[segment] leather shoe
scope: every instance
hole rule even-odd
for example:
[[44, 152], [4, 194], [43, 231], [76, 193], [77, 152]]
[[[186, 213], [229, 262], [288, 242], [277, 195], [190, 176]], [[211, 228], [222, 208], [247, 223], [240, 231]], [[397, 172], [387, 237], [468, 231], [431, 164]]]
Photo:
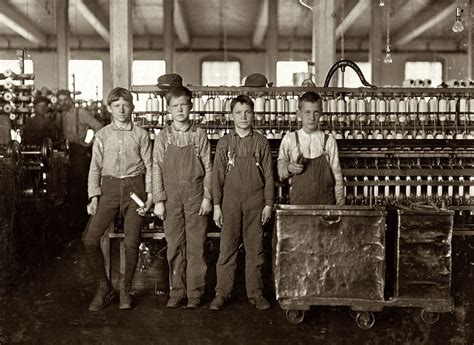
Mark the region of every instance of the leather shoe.
[[182, 303], [182, 298], [180, 297], [170, 297], [168, 300], [166, 307], [169, 308], [178, 308]]
[[131, 292], [131, 286], [122, 284], [120, 291], [119, 308], [119, 309], [124, 310], [133, 308], [132, 307], [132, 300], [130, 292]]
[[94, 297], [89, 306], [88, 310], [92, 312], [96, 312], [101, 310], [105, 308], [113, 302], [114, 296], [114, 292], [112, 286], [107, 282], [100, 282], [95, 293]]
[[249, 303], [254, 306], [258, 309], [261, 310], [265, 310], [270, 308], [271, 306], [267, 299], [266, 299], [262, 296], [255, 296], [257, 297], [249, 298]]
[[219, 295], [216, 295], [214, 299], [212, 301], [209, 307], [210, 310], [217, 310], [215, 311], [221, 310], [224, 308], [225, 304], [226, 301], [224, 297]]
[[188, 298], [188, 302], [187, 303], [186, 308], [191, 309], [198, 309], [200, 305], [200, 299], [195, 297], [193, 298]]

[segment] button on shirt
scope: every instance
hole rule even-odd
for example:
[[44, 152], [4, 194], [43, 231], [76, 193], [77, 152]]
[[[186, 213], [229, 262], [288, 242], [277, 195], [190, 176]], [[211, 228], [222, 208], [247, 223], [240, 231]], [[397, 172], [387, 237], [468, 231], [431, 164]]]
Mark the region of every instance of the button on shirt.
[[145, 174], [145, 186], [147, 194], [152, 192], [151, 174], [152, 170], [152, 152], [151, 143], [147, 131], [142, 128], [129, 123], [125, 129], [118, 128], [113, 121], [112, 123], [103, 128], [96, 133], [94, 142], [88, 182], [88, 190], [89, 198], [101, 194], [100, 189], [101, 176], [112, 176], [118, 178], [131, 177]]
[[[296, 142], [296, 134], [292, 132], [285, 135], [280, 146], [277, 165], [278, 167], [278, 173], [281, 179], [285, 179], [290, 178], [290, 185], [291, 183], [291, 177], [288, 168], [289, 163], [296, 161], [299, 153]], [[335, 196], [338, 204], [343, 204], [344, 200], [343, 181], [339, 159], [337, 143], [335, 139], [332, 135], [329, 135], [326, 145], [327, 158], [333, 174], [335, 182]], [[301, 151], [304, 157], [311, 159], [316, 158], [324, 154], [324, 150], [323, 146], [325, 133], [319, 130], [308, 135], [302, 128], [298, 132]]]
[[[163, 174], [163, 163], [164, 157], [168, 143], [168, 137], [169, 133], [165, 128], [155, 137], [155, 145], [153, 151], [153, 200], [155, 203], [167, 200], [166, 199], [166, 193], [164, 189]], [[194, 137], [196, 147], [205, 172], [203, 183], [204, 187], [204, 198], [211, 200], [211, 176], [212, 172], [211, 161], [211, 150], [208, 138], [203, 129], [196, 127]], [[181, 147], [191, 145], [192, 124], [190, 121], [189, 124], [182, 130], [177, 129], [172, 123], [171, 126], [171, 144]]]
[[95, 133], [104, 126], [90, 114], [86, 109], [73, 107], [67, 111], [62, 113], [61, 117], [63, 134], [64, 138], [70, 142], [84, 146], [89, 146], [84, 140], [86, 136], [88, 128], [93, 129]]

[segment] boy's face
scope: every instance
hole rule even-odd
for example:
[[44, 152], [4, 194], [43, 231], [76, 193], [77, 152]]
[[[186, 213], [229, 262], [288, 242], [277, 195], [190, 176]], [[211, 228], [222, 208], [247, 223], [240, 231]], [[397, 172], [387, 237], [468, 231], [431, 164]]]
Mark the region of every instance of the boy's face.
[[254, 117], [254, 112], [251, 106], [244, 103], [236, 103], [233, 108], [231, 116], [233, 119], [235, 128], [245, 130], [249, 129], [252, 125]]
[[114, 101], [108, 106], [108, 110], [111, 112], [112, 118], [115, 122], [123, 123], [127, 123], [131, 121], [131, 114], [134, 108], [133, 104], [129, 102], [121, 97], [118, 100]]
[[303, 102], [301, 108], [297, 112], [298, 117], [302, 120], [302, 125], [304, 130], [309, 133], [314, 132], [319, 129], [319, 119], [321, 115], [321, 102], [314, 102], [316, 103], [308, 102]]
[[171, 99], [168, 105], [168, 111], [171, 115], [173, 121], [180, 122], [187, 122], [189, 119], [189, 115], [192, 108], [192, 103], [189, 98], [185, 96], [182, 96], [177, 98], [171, 98]]

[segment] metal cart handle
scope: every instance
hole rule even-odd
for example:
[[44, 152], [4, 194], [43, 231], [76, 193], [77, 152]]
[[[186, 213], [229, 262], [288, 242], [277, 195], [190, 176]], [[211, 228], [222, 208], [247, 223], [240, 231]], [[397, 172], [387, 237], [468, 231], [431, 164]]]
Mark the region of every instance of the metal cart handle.
[[320, 216], [320, 221], [327, 224], [328, 225], [330, 225], [338, 223], [341, 221], [341, 217], [339, 216], [338, 215], [335, 219], [334, 216]]

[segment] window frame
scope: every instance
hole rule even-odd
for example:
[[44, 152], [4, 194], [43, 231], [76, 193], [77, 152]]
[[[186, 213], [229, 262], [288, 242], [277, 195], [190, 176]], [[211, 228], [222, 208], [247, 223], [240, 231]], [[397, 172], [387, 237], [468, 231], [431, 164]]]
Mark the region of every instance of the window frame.
[[203, 78], [203, 63], [206, 62], [238, 62], [239, 64], [239, 84], [234, 86], [240, 86], [242, 78], [243, 78], [242, 67], [242, 63], [240, 59], [236, 57], [232, 56], [227, 57], [227, 59], [225, 59], [219, 56], [211, 55], [212, 56], [207, 56], [203, 58], [200, 60], [199, 71], [200, 85], [204, 85]]

